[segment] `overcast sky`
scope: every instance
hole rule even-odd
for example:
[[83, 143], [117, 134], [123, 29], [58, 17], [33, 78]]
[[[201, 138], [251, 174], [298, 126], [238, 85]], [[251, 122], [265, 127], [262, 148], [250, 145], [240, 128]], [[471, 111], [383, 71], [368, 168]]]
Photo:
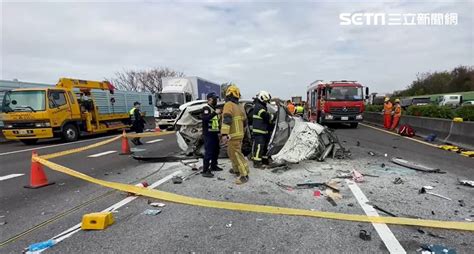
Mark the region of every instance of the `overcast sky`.
[[[127, 69], [142, 69], [156, 66], [169, 67], [191, 76], [199, 76], [218, 83], [232, 81], [239, 85], [245, 97], [249, 97], [261, 90], [268, 90], [275, 96], [286, 98], [292, 95], [303, 95], [311, 82], [318, 79], [331, 80], [344, 79], [357, 80], [370, 87], [371, 92], [388, 92], [406, 87], [421, 72], [451, 69], [459, 65], [474, 65], [473, 43], [473, 26], [474, 0], [461, 1], [409, 1], [380, 3], [380, 1], [331, 1], [260, 3], [214, 2], [184, 3], [151, 1], [98, 3], [71, 2], [51, 3], [24, 3], [2, 2], [2, 24], [1, 79], [54, 83], [61, 77], [72, 77], [84, 79], [99, 80], [112, 77], [115, 72]], [[340, 12], [429, 13], [458, 13], [458, 26], [341, 26], [339, 16]]]

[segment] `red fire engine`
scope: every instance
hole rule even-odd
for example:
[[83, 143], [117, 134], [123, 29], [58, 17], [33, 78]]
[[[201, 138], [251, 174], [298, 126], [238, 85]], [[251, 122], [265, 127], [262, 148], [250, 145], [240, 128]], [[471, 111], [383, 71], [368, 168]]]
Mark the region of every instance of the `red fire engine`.
[[364, 87], [356, 81], [349, 81], [345, 80], [325, 82], [321, 80], [314, 81], [316, 82], [311, 83], [307, 90], [307, 104], [308, 109], [307, 116], [310, 121], [315, 121], [321, 124], [328, 123], [349, 123], [352, 128], [357, 128], [359, 122], [363, 120], [362, 114], [364, 110], [364, 99], [368, 98], [369, 91], [368, 87], [365, 87], [365, 97], [364, 94]]

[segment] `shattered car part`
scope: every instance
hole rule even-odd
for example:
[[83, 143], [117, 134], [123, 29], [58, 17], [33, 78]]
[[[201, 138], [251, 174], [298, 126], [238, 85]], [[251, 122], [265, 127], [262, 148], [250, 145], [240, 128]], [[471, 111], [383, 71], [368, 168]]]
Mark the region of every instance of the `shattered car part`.
[[359, 238], [360, 238], [365, 241], [370, 241], [371, 239], [371, 234], [369, 233], [365, 230], [360, 230], [359, 234]]
[[462, 185], [473, 187], [474, 187], [474, 181], [472, 180], [459, 180], [459, 183]]
[[405, 160], [400, 158], [395, 157], [391, 159], [391, 163], [392, 162], [398, 165], [402, 166], [419, 171], [429, 173], [446, 173], [444, 172], [443, 172], [439, 169], [437, 169], [429, 167], [416, 163]]

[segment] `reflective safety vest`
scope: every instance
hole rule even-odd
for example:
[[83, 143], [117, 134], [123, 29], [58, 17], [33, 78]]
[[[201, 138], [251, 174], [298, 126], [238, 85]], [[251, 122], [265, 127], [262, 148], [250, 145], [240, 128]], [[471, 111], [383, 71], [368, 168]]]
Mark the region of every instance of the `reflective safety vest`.
[[246, 116], [244, 112], [244, 109], [240, 107], [236, 102], [229, 101], [224, 104], [223, 112], [222, 113], [223, 117], [221, 130], [221, 134], [225, 135], [229, 135], [229, 137], [236, 139], [243, 139], [245, 134], [244, 124], [246, 120]]
[[304, 107], [299, 105], [297, 106], [296, 107], [296, 113], [299, 114], [303, 114], [304, 112]]
[[384, 114], [391, 114], [392, 110], [393, 107], [391, 102], [389, 101], [385, 103], [384, 104]]
[[287, 105], [288, 111], [292, 114], [296, 113], [295, 112], [295, 106], [294, 105], [290, 103], [290, 104]]
[[208, 131], [211, 132], [219, 132], [219, 119], [218, 115], [216, 115], [212, 118], [211, 118], [208, 124]]
[[134, 113], [136, 108], [134, 106], [132, 109], [131, 108], [129, 112], [130, 118], [133, 122], [134, 121], [137, 120], [135, 118], [135, 114]]
[[273, 119], [273, 115], [270, 115], [267, 111], [265, 106], [257, 102], [254, 108], [254, 113], [252, 117], [253, 121], [252, 122], [252, 132], [258, 134], [268, 134], [268, 129], [269, 125]]
[[395, 104], [394, 116], [396, 117], [400, 117], [401, 115], [402, 109], [400, 105], [398, 103], [396, 106]]

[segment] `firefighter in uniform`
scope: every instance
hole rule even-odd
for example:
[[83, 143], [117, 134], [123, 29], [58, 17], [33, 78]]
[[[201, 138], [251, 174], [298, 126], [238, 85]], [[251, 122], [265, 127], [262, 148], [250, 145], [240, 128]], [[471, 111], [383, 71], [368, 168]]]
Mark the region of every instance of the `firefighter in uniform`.
[[245, 134], [246, 116], [243, 108], [239, 106], [238, 101], [241, 97], [239, 88], [232, 83], [226, 90], [225, 95], [226, 102], [224, 106], [222, 114], [223, 116], [221, 131], [222, 139], [222, 143], [227, 143], [227, 153], [232, 163], [231, 173], [238, 174], [239, 178], [236, 180], [236, 184], [242, 184], [248, 181], [249, 166], [242, 152], [242, 142]]
[[391, 102], [389, 97], [385, 97], [383, 113], [384, 115], [384, 127], [385, 129], [389, 129], [391, 126], [391, 117], [393, 106]]
[[[143, 133], [145, 125], [145, 121], [140, 110], [140, 105], [141, 105], [137, 100], [135, 103], [134, 101], [134, 106], [129, 112], [130, 117], [132, 124], [132, 129], [137, 133]], [[133, 144], [138, 145], [142, 145], [144, 144], [140, 141], [140, 137], [136, 137], [131, 140]]]
[[213, 92], [207, 95], [208, 104], [203, 108], [202, 119], [202, 123], [205, 151], [202, 176], [211, 178], [214, 176], [211, 171], [222, 171], [222, 168], [218, 167], [218, 159], [220, 147], [219, 140], [219, 119], [220, 109], [216, 109], [217, 102], [218, 96]]
[[400, 100], [398, 98], [394, 100], [395, 104], [393, 113], [393, 117], [392, 124], [390, 130], [393, 130], [398, 127], [399, 121], [402, 113], [402, 109], [400, 104]]
[[273, 114], [268, 113], [267, 108], [267, 103], [269, 103], [271, 99], [271, 95], [267, 91], [262, 91], [257, 94], [255, 101], [255, 105], [253, 110], [252, 125], [253, 140], [252, 153], [252, 157], [253, 163], [255, 168], [262, 168], [262, 164], [268, 165], [269, 163], [267, 152], [269, 137], [268, 133], [272, 124], [273, 118]]

